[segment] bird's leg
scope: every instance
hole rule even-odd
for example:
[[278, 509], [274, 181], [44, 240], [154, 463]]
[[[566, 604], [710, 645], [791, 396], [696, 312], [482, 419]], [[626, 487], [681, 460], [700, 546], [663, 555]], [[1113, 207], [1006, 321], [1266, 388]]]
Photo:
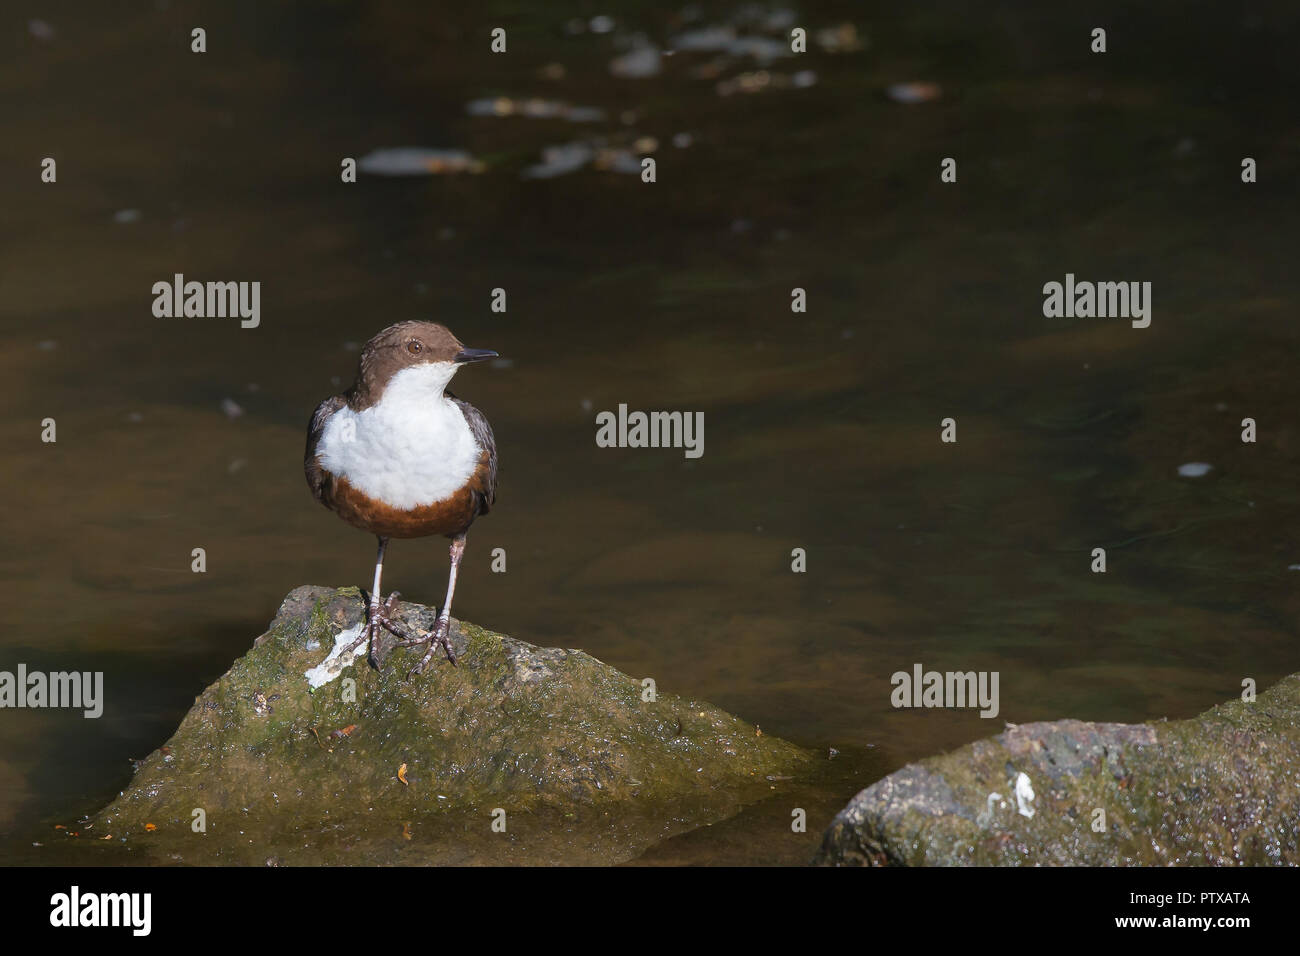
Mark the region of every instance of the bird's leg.
[[441, 646], [449, 662], [456, 665], [456, 658], [449, 639], [450, 621], [450, 613], [459, 564], [465, 549], [466, 537], [463, 533], [453, 539], [450, 549], [450, 570], [446, 597], [433, 630], [425, 638], [412, 642], [403, 642], [402, 646], [429, 642], [429, 648], [421, 660], [412, 670], [411, 674], [419, 674], [429, 663], [433, 657], [437, 648]]
[[381, 602], [381, 580], [384, 555], [389, 538], [380, 536], [378, 540], [378, 545], [373, 586], [369, 598], [367, 610], [367, 620], [358, 637], [345, 649], [344, 653], [350, 652], [369, 641], [368, 656], [373, 666], [379, 666], [375, 656], [376, 642], [380, 628], [387, 629], [404, 640], [412, 639], [414, 635], [406, 626], [392, 618], [400, 592], [393, 592], [386, 602]]

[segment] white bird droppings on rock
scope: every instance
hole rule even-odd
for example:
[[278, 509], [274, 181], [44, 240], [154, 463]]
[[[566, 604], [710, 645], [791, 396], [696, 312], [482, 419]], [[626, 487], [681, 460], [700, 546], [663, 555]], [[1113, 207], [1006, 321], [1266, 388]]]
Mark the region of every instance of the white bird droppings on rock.
[[363, 657], [368, 651], [367, 643], [363, 643], [346, 654], [345, 649], [358, 637], [364, 625], [363, 621], [335, 635], [335, 644], [329, 655], [318, 665], [304, 672], [310, 686], [314, 690], [336, 679], [344, 669], [352, 665], [358, 657]]
[[1015, 790], [1018, 812], [1029, 819], [1035, 815], [1035, 811], [1029, 803], [1036, 797], [1028, 775], [1021, 771], [1016, 779]]

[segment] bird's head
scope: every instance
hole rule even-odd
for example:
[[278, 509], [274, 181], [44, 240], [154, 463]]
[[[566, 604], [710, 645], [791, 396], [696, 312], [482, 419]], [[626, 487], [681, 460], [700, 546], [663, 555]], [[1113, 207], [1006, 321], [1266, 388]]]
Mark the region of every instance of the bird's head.
[[496, 357], [498, 353], [490, 350], [466, 348], [444, 325], [423, 321], [405, 321], [388, 327], [370, 339], [362, 349], [357, 381], [352, 392], [368, 404], [378, 401], [383, 391], [398, 375], [408, 387], [415, 386], [439, 394], [462, 365]]

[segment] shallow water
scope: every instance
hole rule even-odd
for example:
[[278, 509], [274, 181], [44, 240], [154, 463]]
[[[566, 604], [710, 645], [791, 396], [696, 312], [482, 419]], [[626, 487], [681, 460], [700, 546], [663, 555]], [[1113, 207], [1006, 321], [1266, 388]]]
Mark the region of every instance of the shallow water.
[[[843, 751], [837, 770], [793, 797], [809, 811], [808, 834], [789, 834], [787, 799], [652, 849], [644, 863], [803, 862], [831, 816], [857, 789], [907, 761], [999, 731], [1004, 720], [1181, 718], [1296, 669], [1300, 384], [1294, 376], [1297, 140], [1291, 67], [1296, 13], [1277, 3], [1207, 20], [1179, 5], [1092, 11], [1110, 30], [1112, 53], [1089, 55], [1086, 30], [1019, 2], [974, 17], [959, 4], [802, 4], [795, 20], [816, 29], [854, 23], [866, 49], [775, 60], [771, 74], [814, 70], [816, 84], [720, 95], [715, 83], [759, 68], [743, 58], [710, 69], [716, 53], [677, 53], [651, 78], [611, 78], [618, 37], [640, 31], [653, 41], [729, 18], [731, 6], [704, 4], [696, 24], [649, 3], [565, 11], [510, 3], [430, 17], [422, 4], [235, 3], [236, 13], [176, 2], [126, 16], [90, 3], [44, 3], [32, 11], [56, 30], [43, 40], [13, 21], [1, 35], [3, 255], [0, 260], [0, 365], [6, 388], [0, 668], [104, 670], [108, 703], [99, 721], [60, 711], [0, 710], [0, 858], [42, 861], [53, 823], [103, 806], [129, 779], [130, 763], [165, 741], [196, 694], [246, 649], [296, 584], [368, 584], [374, 543], [313, 503], [300, 473], [304, 427], [316, 403], [352, 379], [358, 343], [397, 319], [432, 318], [509, 361], [464, 371], [455, 390], [490, 416], [502, 458], [498, 509], [472, 529], [455, 612], [535, 644], [573, 646], [674, 693], [707, 699], [799, 744]], [[705, 412], [705, 454], [595, 447], [594, 413], [619, 406]], [[1111, 319], [1044, 319], [1041, 287], [1066, 276], [1153, 283], [1152, 327]], [[925, 668], [1001, 672], [1001, 713], [891, 708], [891, 673]], [[172, 277], [262, 282], [262, 321], [153, 318], [151, 286]], [[484, 171], [338, 182], [339, 158], [404, 145], [467, 151]], [[553, 178], [524, 178], [546, 148], [598, 137], [612, 150], [655, 137], [658, 182], [591, 165]], [[446, 581], [443, 542], [395, 542], [384, 586], [436, 604]], [[602, 121], [470, 115], [465, 104], [495, 96], [545, 99], [604, 110]], [[885, 93], [893, 83], [939, 83], [940, 98], [907, 105]], [[613, 15], [612, 33], [565, 32], [570, 15]], [[509, 54], [488, 54], [488, 29], [509, 28]], [[943, 156], [959, 158], [958, 185], [938, 182]], [[208, 29], [209, 53], [187, 52], [193, 25]], [[39, 183], [39, 159], [58, 159], [58, 184]], [[1260, 161], [1260, 183], [1239, 182], [1244, 155]], [[808, 289], [809, 312], [790, 313], [791, 288]], [[958, 443], [939, 442], [939, 421], [957, 418]], [[1258, 443], [1239, 441], [1244, 416], [1259, 421]], [[1212, 463], [1203, 478], [1178, 477], [1181, 463]], [[1107, 574], [1088, 572], [1096, 546], [1108, 549]], [[807, 549], [808, 572], [790, 573], [793, 547]], [[45, 417], [57, 419], [57, 444], [39, 441]], [[206, 549], [207, 573], [189, 572], [194, 547]], [[490, 572], [492, 549], [506, 549], [508, 572]], [[508, 290], [508, 312], [489, 310], [495, 287]]]

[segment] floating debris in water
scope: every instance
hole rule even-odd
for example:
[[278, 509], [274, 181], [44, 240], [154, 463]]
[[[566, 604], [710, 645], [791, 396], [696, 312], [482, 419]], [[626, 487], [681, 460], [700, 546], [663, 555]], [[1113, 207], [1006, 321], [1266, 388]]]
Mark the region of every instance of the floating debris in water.
[[760, 26], [765, 30], [773, 32], [785, 32], [795, 25], [796, 15], [793, 10], [786, 8], [782, 8], [766, 12]]
[[749, 73], [743, 73], [735, 77], [721, 81], [716, 86], [716, 91], [719, 96], [728, 96], [738, 93], [757, 93], [768, 88], [771, 83], [771, 75], [766, 70]]
[[732, 61], [725, 57], [719, 57], [691, 68], [689, 75], [697, 79], [714, 79], [720, 76], [728, 69]]
[[923, 82], [910, 82], [890, 85], [886, 90], [888, 97], [896, 102], [910, 105], [928, 102], [938, 99], [942, 94], [942, 89], [939, 84]]
[[712, 26], [699, 28], [682, 33], [670, 39], [669, 44], [674, 51], [687, 52], [714, 52], [724, 50], [738, 38], [735, 28], [727, 26]]
[[595, 154], [593, 147], [583, 141], [546, 147], [542, 151], [542, 162], [526, 168], [522, 174], [523, 178], [541, 179], [552, 178], [579, 170], [592, 160]]
[[611, 60], [608, 69], [613, 76], [636, 79], [653, 77], [661, 73], [662, 65], [660, 50], [652, 45], [638, 45], [629, 51]]
[[601, 170], [627, 174], [639, 174], [641, 170], [641, 163], [639, 158], [630, 150], [623, 148], [603, 148], [598, 150], [593, 163], [594, 167]]
[[732, 26], [701, 27], [672, 37], [668, 43], [674, 52], [712, 52], [725, 53], [734, 57], [749, 56], [758, 61], [760, 65], [766, 65], [777, 59], [795, 55], [787, 42], [764, 36], [740, 36]]
[[726, 97], [737, 93], [751, 94], [770, 89], [799, 89], [811, 87], [816, 84], [817, 78], [814, 71], [806, 70], [791, 74], [771, 73], [765, 70], [739, 74], [735, 77], [720, 81], [715, 86], [718, 95]]
[[244, 409], [232, 399], [228, 398], [223, 398], [220, 405], [223, 414], [229, 419], [233, 420], [241, 417], [244, 413]]
[[467, 112], [472, 116], [493, 117], [523, 116], [529, 118], [552, 119], [562, 119], [574, 122], [592, 122], [604, 120], [606, 116], [605, 110], [592, 107], [579, 107], [560, 101], [537, 98], [520, 99], [505, 97], [475, 99], [466, 105]]
[[590, 19], [588, 26], [591, 32], [598, 34], [603, 34], [612, 32], [615, 26], [615, 22], [611, 17], [604, 15], [598, 15]]
[[606, 116], [605, 111], [601, 109], [592, 107], [569, 107], [564, 118], [572, 122], [595, 122], [604, 120]]
[[48, 41], [56, 38], [57, 32], [51, 24], [41, 19], [32, 18], [28, 20], [27, 26], [29, 34], [38, 39]]
[[1177, 470], [1178, 475], [1184, 477], [1201, 477], [1209, 473], [1212, 469], [1213, 465], [1202, 462], [1192, 462], [1180, 465]]
[[866, 43], [859, 37], [856, 27], [850, 23], [845, 23], [835, 27], [819, 29], [814, 33], [814, 42], [823, 50], [830, 53], [842, 53], [853, 52], [863, 49]]
[[765, 37], [740, 37], [725, 51], [734, 56], [751, 56], [761, 64], [765, 65], [779, 58], [794, 55], [788, 43]]
[[522, 178], [535, 179], [551, 178], [575, 172], [590, 164], [597, 170], [639, 175], [641, 171], [641, 155], [658, 149], [658, 142], [654, 137], [644, 136], [638, 138], [631, 147], [606, 146], [603, 140], [591, 141], [578, 141], [544, 148], [542, 152], [542, 162], [525, 168], [521, 174]]
[[397, 177], [404, 176], [435, 175], [464, 172], [478, 173], [483, 171], [485, 165], [463, 150], [436, 149], [417, 147], [380, 148], [360, 158], [357, 169], [368, 174]]
[[136, 222], [140, 220], [141, 214], [140, 210], [131, 208], [117, 210], [113, 216], [114, 222], [120, 224], [128, 224]]

